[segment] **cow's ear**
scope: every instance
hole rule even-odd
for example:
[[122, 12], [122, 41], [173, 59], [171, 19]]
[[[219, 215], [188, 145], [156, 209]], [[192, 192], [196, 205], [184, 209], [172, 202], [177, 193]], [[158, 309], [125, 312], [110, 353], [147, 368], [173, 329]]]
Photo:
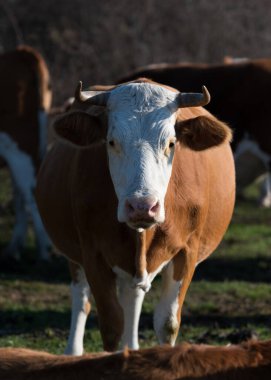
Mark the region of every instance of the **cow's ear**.
[[232, 138], [232, 133], [230, 128], [224, 123], [220, 121], [214, 117], [202, 116], [197, 117], [181, 121], [177, 121], [175, 128], [177, 138], [183, 145], [188, 147], [193, 150], [198, 151], [204, 150], [213, 147], [217, 146], [225, 142], [230, 142]]
[[106, 128], [105, 124], [100, 121], [98, 117], [93, 116], [81, 111], [73, 111], [60, 116], [55, 121], [53, 126], [56, 133], [59, 137], [77, 146], [84, 147], [102, 142], [106, 139]]

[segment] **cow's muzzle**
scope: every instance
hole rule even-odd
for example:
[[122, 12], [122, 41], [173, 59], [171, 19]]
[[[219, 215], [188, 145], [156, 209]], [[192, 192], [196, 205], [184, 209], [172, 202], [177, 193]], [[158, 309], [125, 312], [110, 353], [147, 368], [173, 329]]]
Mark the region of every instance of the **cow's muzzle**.
[[160, 205], [159, 200], [155, 197], [147, 196], [149, 197], [136, 197], [128, 198], [125, 203], [125, 209], [126, 219], [129, 226], [136, 229], [145, 229], [150, 227], [158, 222], [160, 209]]

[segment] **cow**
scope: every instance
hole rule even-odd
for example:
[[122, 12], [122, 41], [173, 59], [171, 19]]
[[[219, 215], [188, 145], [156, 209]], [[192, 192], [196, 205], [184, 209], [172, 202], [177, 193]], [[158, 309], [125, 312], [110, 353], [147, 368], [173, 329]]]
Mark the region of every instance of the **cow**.
[[83, 354], [83, 337], [86, 319], [90, 309], [89, 297], [91, 288], [97, 306], [100, 329], [105, 351], [115, 351], [122, 336], [122, 346], [138, 349], [138, 324], [144, 295], [150, 289], [152, 280], [162, 271], [162, 295], [154, 314], [154, 328], [160, 343], [175, 344], [181, 320], [181, 309], [196, 266], [213, 252], [223, 237], [232, 216], [235, 197], [235, 178], [233, 157], [229, 142], [231, 138], [231, 129], [201, 107], [209, 102], [210, 96], [205, 86], [202, 93], [180, 93], [174, 89], [142, 78], [132, 82], [111, 88], [106, 91], [81, 91], [80, 84], [76, 91], [74, 104], [71, 110], [57, 119], [54, 126], [56, 133], [60, 139], [48, 153], [38, 173], [36, 197], [42, 220], [54, 244], [70, 261], [72, 277], [72, 318], [70, 335], [65, 353], [79, 355]]
[[[198, 91], [202, 83], [206, 84], [212, 95], [213, 101], [207, 105], [207, 109], [217, 117], [230, 124], [234, 131], [233, 148], [237, 152], [239, 144], [242, 144], [242, 155], [238, 152], [235, 158], [237, 168], [236, 173], [237, 189], [239, 194], [250, 182], [244, 181], [244, 177], [252, 181], [267, 172], [267, 179], [264, 184], [264, 190], [260, 200], [261, 205], [271, 207], [270, 174], [271, 144], [268, 129], [269, 121], [271, 74], [271, 59], [257, 59], [251, 60], [246, 58], [242, 59], [227, 58], [224, 63], [216, 64], [195, 64], [183, 63], [169, 64], [165, 63], [155, 64], [140, 68], [120, 79], [116, 83], [123, 83], [141, 76], [147, 77], [153, 80], [176, 88], [180, 91]], [[243, 170], [248, 174], [242, 175]]]
[[27, 349], [13, 348], [0, 348], [0, 378], [4, 380], [48, 380], [83, 380], [87, 379], [96, 380], [102, 379], [107, 380], [174, 380], [178, 379], [217, 380], [269, 380], [271, 373], [271, 340], [267, 341], [251, 341], [237, 345], [223, 346], [215, 346], [184, 343], [175, 347], [161, 346], [135, 351], [126, 349], [122, 352], [113, 354], [104, 353], [94, 354], [88, 354], [81, 357], [59, 356]]
[[14, 199], [16, 219], [16, 223], [13, 232], [12, 238], [5, 252], [6, 255], [11, 255], [16, 258], [19, 258], [20, 253], [18, 249], [23, 246], [25, 237], [27, 232], [28, 216], [29, 214], [33, 221], [33, 225], [38, 251], [41, 259], [48, 260], [48, 250], [50, 243], [41, 220], [37, 207], [33, 193], [36, 183], [34, 166], [29, 155], [18, 148], [17, 144], [15, 142], [8, 134], [0, 132], [0, 157], [4, 158], [10, 170], [11, 177], [14, 194]]
[[48, 253], [49, 241], [41, 221], [33, 194], [36, 172], [45, 154], [47, 146], [47, 113], [50, 107], [52, 94], [48, 69], [41, 55], [33, 48], [26, 46], [20, 46], [16, 50], [0, 55], [0, 83], [1, 87], [0, 110], [0, 168], [7, 165], [11, 173], [14, 197], [16, 221], [11, 240], [4, 252], [4, 256], [19, 257], [21, 249], [24, 243], [27, 230], [28, 214], [32, 218], [39, 256], [42, 259], [48, 259]]

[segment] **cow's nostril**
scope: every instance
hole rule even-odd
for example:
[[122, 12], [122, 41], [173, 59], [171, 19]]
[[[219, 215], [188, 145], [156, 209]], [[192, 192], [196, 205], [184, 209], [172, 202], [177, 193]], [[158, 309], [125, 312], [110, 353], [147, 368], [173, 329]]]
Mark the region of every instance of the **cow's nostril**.
[[129, 213], [133, 213], [135, 211], [135, 207], [128, 201], [126, 201], [126, 208]]
[[150, 208], [150, 212], [155, 213], [158, 211], [159, 207], [159, 202], [158, 201]]

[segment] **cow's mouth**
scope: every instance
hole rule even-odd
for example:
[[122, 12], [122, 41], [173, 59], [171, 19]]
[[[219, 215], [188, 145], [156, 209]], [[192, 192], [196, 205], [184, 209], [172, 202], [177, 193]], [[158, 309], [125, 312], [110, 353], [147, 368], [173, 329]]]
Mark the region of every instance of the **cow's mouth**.
[[136, 230], [140, 232], [140, 231], [151, 228], [152, 227], [156, 224], [156, 221], [152, 219], [152, 220], [133, 221], [131, 221], [127, 222], [127, 225], [131, 228]]

